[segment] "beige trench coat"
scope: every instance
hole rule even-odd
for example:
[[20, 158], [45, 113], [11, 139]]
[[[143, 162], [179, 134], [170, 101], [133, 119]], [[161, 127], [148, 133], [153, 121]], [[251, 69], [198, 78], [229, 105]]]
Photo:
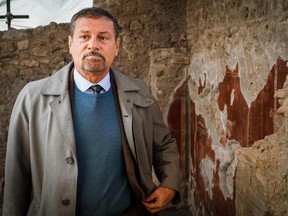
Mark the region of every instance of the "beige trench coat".
[[[5, 179], [3, 213], [4, 216], [40, 215], [67, 216], [75, 215], [76, 206], [77, 176], [78, 172], [75, 141], [74, 137], [73, 124], [68, 87], [69, 73], [74, 63], [70, 63], [52, 76], [41, 80], [28, 83], [20, 93], [15, 103], [11, 118], [8, 136], [5, 170]], [[153, 173], [152, 164], [161, 185], [179, 191], [179, 157], [175, 140], [170, 137], [169, 132], [162, 119], [161, 113], [157, 103], [150, 93], [149, 87], [142, 81], [134, 79], [117, 72], [113, 72], [115, 78], [124, 127], [130, 149], [139, 170], [141, 178], [141, 187], [148, 196], [156, 187], [152, 177]]]

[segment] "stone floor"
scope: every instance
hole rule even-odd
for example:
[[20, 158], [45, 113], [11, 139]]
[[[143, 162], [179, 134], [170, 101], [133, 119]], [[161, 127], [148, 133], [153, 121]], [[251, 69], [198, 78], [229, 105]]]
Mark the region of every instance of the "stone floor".
[[183, 207], [181, 208], [170, 208], [158, 214], [158, 216], [192, 216], [191, 212], [188, 207]]

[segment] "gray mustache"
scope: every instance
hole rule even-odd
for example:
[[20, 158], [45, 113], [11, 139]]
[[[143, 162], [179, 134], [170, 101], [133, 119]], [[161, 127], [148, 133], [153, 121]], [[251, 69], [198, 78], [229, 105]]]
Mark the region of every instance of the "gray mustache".
[[100, 53], [96, 51], [90, 51], [90, 52], [84, 55], [84, 59], [85, 58], [88, 56], [96, 56], [102, 58], [105, 62], [105, 57]]

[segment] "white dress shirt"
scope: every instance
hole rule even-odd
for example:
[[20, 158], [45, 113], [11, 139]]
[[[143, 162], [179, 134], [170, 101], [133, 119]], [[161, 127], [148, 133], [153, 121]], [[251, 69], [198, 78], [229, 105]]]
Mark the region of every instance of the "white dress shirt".
[[103, 89], [100, 93], [100, 94], [105, 92], [109, 90], [111, 86], [110, 77], [110, 73], [107, 73], [107, 74], [101, 81], [97, 83], [93, 83], [89, 81], [80, 75], [80, 74], [75, 67], [73, 74], [74, 72], [74, 81], [78, 89], [79, 89], [83, 92], [90, 94], [91, 94], [90, 87], [97, 84], [101, 85]]

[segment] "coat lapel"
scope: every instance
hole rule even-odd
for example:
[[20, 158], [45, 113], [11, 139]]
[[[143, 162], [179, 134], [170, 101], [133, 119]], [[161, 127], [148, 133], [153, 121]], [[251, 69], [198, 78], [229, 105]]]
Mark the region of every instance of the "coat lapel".
[[132, 125], [133, 119], [132, 111], [134, 96], [133, 98], [134, 93], [140, 91], [139, 87], [134, 84], [129, 77], [123, 74], [116, 72], [112, 70], [115, 80], [117, 87], [117, 91], [119, 99], [119, 103], [122, 115], [123, 123], [128, 143], [130, 149], [133, 156], [138, 162], [137, 157], [137, 156], [134, 144], [133, 131], [132, 126], [133, 128], [133, 123]]
[[[119, 102], [120, 107], [122, 115], [123, 123], [127, 139], [129, 147], [134, 158], [136, 159], [136, 155], [133, 137], [132, 128], [132, 119], [133, 121], [132, 112], [132, 107], [133, 105], [130, 99], [124, 93], [124, 92], [118, 90]], [[123, 97], [124, 99], [124, 100], [122, 99]]]
[[60, 132], [62, 132], [65, 139], [68, 143], [73, 153], [75, 154], [76, 150], [74, 135], [73, 121], [70, 106], [70, 100], [68, 96], [67, 98], [68, 94], [65, 98], [61, 99], [61, 96], [57, 98], [52, 102], [50, 103], [51, 109], [57, 120], [58, 125], [60, 129]]
[[60, 129], [59, 132], [63, 133], [63, 135], [73, 153], [76, 154], [76, 148], [74, 134], [73, 122], [68, 88], [69, 84], [69, 75], [72, 68], [74, 64], [69, 64], [51, 77], [41, 92], [45, 95], [51, 95], [55, 96], [55, 100], [53, 100], [50, 104], [51, 109], [57, 121], [57, 123]]

